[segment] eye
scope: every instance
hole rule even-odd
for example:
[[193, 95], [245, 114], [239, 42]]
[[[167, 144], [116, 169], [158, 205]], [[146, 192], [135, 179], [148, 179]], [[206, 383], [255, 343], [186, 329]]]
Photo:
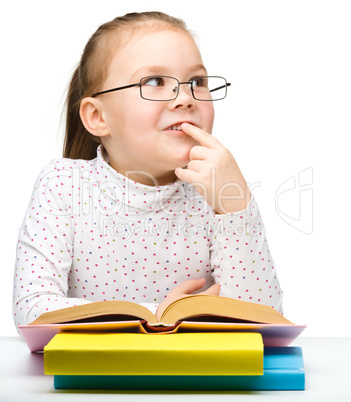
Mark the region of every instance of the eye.
[[191, 81], [194, 89], [195, 88], [208, 88], [208, 78], [206, 77], [198, 77], [191, 79]]
[[161, 76], [155, 76], [153, 77], [147, 77], [142, 81], [142, 85], [153, 86], [157, 87], [164, 86], [164, 78]]

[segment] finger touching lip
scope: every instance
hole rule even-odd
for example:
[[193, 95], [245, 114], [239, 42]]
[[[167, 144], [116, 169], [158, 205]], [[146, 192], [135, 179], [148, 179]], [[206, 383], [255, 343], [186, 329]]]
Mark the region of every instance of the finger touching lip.
[[193, 122], [187, 121], [180, 121], [172, 123], [170, 125], [166, 126], [165, 130], [167, 131], [170, 130], [176, 130], [180, 131], [182, 130], [181, 127], [182, 124], [187, 123], [197, 127], [199, 127], [199, 125]]

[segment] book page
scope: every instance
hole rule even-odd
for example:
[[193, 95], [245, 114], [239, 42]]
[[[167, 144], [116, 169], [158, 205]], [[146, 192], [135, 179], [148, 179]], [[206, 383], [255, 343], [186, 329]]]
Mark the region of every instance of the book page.
[[132, 319], [141, 319], [152, 322], [157, 322], [155, 315], [145, 307], [138, 304], [126, 301], [101, 301], [73, 307], [67, 308], [45, 313], [35, 320], [29, 325], [53, 324], [75, 322], [87, 322], [110, 321], [125, 321], [128, 316]]
[[247, 302], [231, 298], [211, 295], [191, 295], [177, 300], [170, 304], [165, 310], [160, 319], [164, 323], [169, 324], [192, 317], [207, 316], [212, 316], [225, 317], [241, 321], [272, 324], [294, 324], [288, 320], [278, 312], [271, 307], [259, 304]]

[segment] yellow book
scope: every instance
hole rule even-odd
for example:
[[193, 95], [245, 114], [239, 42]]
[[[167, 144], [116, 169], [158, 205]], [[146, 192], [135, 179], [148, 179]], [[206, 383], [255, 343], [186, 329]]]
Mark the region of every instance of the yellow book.
[[62, 332], [55, 336], [44, 349], [44, 373], [51, 375], [213, 375], [263, 375], [263, 347], [262, 336], [257, 333], [186, 333], [157, 335], [157, 334], [96, 333], [74, 333]]

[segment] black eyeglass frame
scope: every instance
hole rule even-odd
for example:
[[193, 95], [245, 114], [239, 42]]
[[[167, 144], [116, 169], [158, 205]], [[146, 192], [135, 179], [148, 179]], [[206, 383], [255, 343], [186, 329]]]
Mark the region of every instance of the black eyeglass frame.
[[[96, 93], [92, 95], [93, 98], [99, 95], [121, 90], [130, 88], [138, 86], [140, 89], [140, 95], [142, 99], [152, 101], [159, 101], [161, 102], [175, 100], [179, 94], [180, 84], [186, 84], [190, 85], [192, 95], [195, 100], [202, 101], [216, 101], [221, 100], [225, 98], [227, 94], [227, 87], [231, 86], [231, 83], [228, 83], [224, 77], [218, 76], [201, 76], [193, 78], [189, 81], [185, 82], [181, 82], [177, 79], [173, 77], [167, 76], [157, 75], [153, 76], [142, 77], [139, 83], [132, 84], [103, 91]], [[174, 97], [170, 99], [164, 100], [158, 100], [142, 97], [142, 82], [148, 79], [152, 79], [153, 78], [171, 78], [178, 82], [177, 91]], [[200, 99], [196, 98], [194, 93], [193, 86], [193, 82], [200, 78], [220, 78], [224, 80], [225, 84], [217, 88], [212, 89], [211, 92], [221, 89], [225, 87], [226, 91], [224, 96], [222, 98], [214, 99]]]

